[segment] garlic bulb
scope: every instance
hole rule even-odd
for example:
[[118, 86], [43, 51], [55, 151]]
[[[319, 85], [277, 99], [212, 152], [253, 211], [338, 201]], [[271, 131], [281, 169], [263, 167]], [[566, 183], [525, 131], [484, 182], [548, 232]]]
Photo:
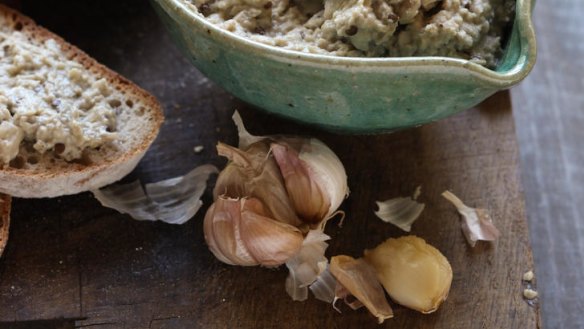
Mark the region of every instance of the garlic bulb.
[[[326, 266], [325, 250], [328, 237], [322, 233], [327, 220], [333, 216], [348, 193], [347, 178], [344, 168], [338, 157], [324, 143], [312, 138], [273, 136], [254, 136], [248, 133], [236, 111], [233, 117], [239, 132], [239, 149], [219, 142], [217, 146], [218, 154], [230, 160], [225, 169], [219, 174], [214, 191], [215, 204], [208, 211], [205, 218], [205, 235], [211, 251], [223, 262], [236, 265], [255, 265], [274, 266], [285, 262], [291, 271], [286, 284], [287, 290], [294, 299], [306, 299], [308, 287], [318, 276]], [[254, 234], [244, 235], [244, 224], [253, 227]], [[273, 248], [270, 253], [263, 241], [267, 241]], [[265, 229], [260, 232], [260, 221]]]
[[267, 212], [261, 201], [255, 198], [243, 199], [235, 199], [223, 197], [219, 197], [207, 212], [204, 221], [204, 232], [206, 241], [211, 251], [218, 259], [227, 264], [247, 266], [261, 265], [269, 267], [281, 265], [288, 259], [299, 251], [302, 245], [303, 236], [300, 230], [293, 226], [279, 222], [267, 216]]

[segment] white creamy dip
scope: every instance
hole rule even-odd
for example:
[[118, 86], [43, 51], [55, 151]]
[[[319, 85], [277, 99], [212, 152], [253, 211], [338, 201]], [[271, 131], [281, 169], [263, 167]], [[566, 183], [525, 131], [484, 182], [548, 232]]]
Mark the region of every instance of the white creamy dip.
[[194, 5], [209, 21], [229, 31], [259, 42], [292, 50], [340, 56], [392, 57], [405, 56], [444, 56], [468, 59], [489, 67], [494, 67], [501, 52], [501, 36], [513, 17], [515, 0], [240, 0], [184, 0]]
[[18, 155], [20, 146], [24, 142], [30, 143], [34, 149], [40, 153], [52, 151], [58, 156], [68, 161], [80, 158], [86, 148], [97, 148], [116, 139], [116, 116], [115, 109], [120, 103], [107, 98], [113, 93], [105, 79], [98, 79], [80, 64], [69, 59], [55, 40], [49, 39], [38, 45], [31, 43], [25, 34], [18, 31], [0, 31], [0, 164], [8, 163]]

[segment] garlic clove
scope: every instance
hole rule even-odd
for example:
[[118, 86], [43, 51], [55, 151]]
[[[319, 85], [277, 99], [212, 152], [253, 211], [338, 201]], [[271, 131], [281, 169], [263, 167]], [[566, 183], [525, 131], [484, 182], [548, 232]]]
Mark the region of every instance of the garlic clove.
[[205, 239], [210, 250], [219, 260], [227, 264], [233, 265], [250, 266], [259, 265], [258, 261], [249, 253], [241, 238], [240, 229], [242, 200], [226, 198], [221, 197], [212, 204], [205, 215], [204, 224], [204, 233]]
[[332, 216], [349, 193], [345, 169], [340, 160], [333, 151], [320, 141], [314, 138], [304, 139], [282, 137], [271, 144], [271, 150], [282, 173], [288, 193], [296, 210], [301, 218], [309, 223], [315, 224], [328, 219]]
[[385, 320], [393, 317], [393, 312], [386, 299], [382, 288], [376, 276], [375, 270], [366, 262], [362, 259], [355, 259], [349, 256], [341, 255], [332, 257], [329, 269], [338, 282], [356, 298], [377, 318], [380, 324]]
[[236, 199], [219, 197], [209, 209], [205, 217], [204, 226], [205, 238], [211, 251], [218, 259], [227, 264], [247, 266], [261, 265], [269, 267], [281, 265], [298, 252], [302, 244], [303, 238], [301, 231], [293, 226], [278, 222], [266, 216], [266, 209], [258, 199]]
[[390, 238], [372, 250], [365, 250], [365, 260], [374, 267], [379, 280], [385, 289], [394, 301], [402, 305], [424, 313], [433, 313], [448, 296], [452, 280], [452, 269], [447, 259], [435, 248], [416, 236], [406, 236], [396, 239]]
[[245, 201], [242, 211], [242, 218], [240, 226], [241, 238], [250, 254], [262, 265], [268, 267], [277, 266], [283, 264], [300, 250], [304, 239], [300, 230], [293, 226], [276, 221], [263, 215], [265, 212], [260, 201], [252, 198]]
[[298, 226], [302, 223], [298, 217], [288, 196], [282, 176], [276, 162], [269, 154], [269, 145], [260, 142], [252, 144], [245, 151], [222, 143], [217, 144], [218, 154], [226, 157], [231, 161], [223, 171], [219, 174], [214, 191], [214, 198], [224, 195], [232, 198], [251, 197], [260, 199], [268, 210], [267, 216], [283, 223]]
[[309, 223], [318, 223], [327, 216], [330, 206], [330, 202], [326, 197], [315, 179], [315, 173], [310, 171], [310, 169], [304, 162], [299, 159], [299, 154], [294, 150], [280, 144], [271, 144], [271, 150], [283, 176], [287, 192], [296, 211], [301, 219]]

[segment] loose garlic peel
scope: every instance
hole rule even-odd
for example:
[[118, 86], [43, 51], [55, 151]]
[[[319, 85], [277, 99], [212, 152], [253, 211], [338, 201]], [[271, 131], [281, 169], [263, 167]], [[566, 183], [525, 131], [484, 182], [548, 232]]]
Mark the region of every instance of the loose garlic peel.
[[379, 210], [375, 212], [375, 215], [383, 221], [394, 225], [407, 232], [410, 232], [411, 226], [418, 218], [424, 209], [425, 208], [425, 204], [415, 201], [421, 192], [421, 187], [418, 187], [411, 198], [403, 197], [394, 198], [389, 200], [376, 202]]
[[[385, 320], [393, 317], [393, 312], [386, 299], [382, 288], [376, 278], [376, 274], [373, 268], [362, 259], [355, 259], [349, 256], [339, 255], [331, 258], [329, 270], [342, 286], [354, 296], [361, 303], [377, 318], [380, 324]], [[341, 294], [338, 298], [345, 297]]]
[[266, 210], [260, 200], [254, 198], [246, 199], [235, 199], [219, 197], [210, 208], [205, 216], [204, 225], [205, 238], [212, 253], [220, 260], [226, 264], [248, 266], [261, 265], [269, 267], [280, 265], [299, 251], [302, 245], [303, 236], [300, 230], [293, 226], [276, 221], [266, 216]]
[[445, 191], [441, 194], [457, 208], [457, 210], [462, 217], [461, 226], [464, 236], [471, 247], [475, 247], [477, 240], [488, 241], [495, 241], [500, 235], [500, 231], [495, 227], [489, 214], [485, 209], [477, 209], [466, 206], [458, 197], [449, 191]]
[[406, 236], [395, 239], [390, 238], [372, 250], [366, 250], [364, 258], [375, 270], [379, 280], [392, 299], [399, 304], [426, 314], [436, 311], [443, 301], [447, 298], [452, 280], [452, 269], [447, 259], [435, 248], [417, 236]]
[[337, 285], [337, 281], [331, 274], [327, 263], [327, 267], [317, 278], [309, 287], [316, 299], [329, 303], [334, 303], [335, 299], [335, 293]]
[[192, 170], [185, 175], [147, 184], [143, 187], [140, 180], [125, 184], [116, 183], [103, 188], [91, 191], [96, 199], [104, 206], [114, 209], [122, 213], [126, 213], [137, 220], [155, 221], [159, 220], [171, 224], [183, 224], [194, 216], [202, 205], [201, 197], [206, 189], [208, 177], [219, 172], [217, 168], [211, 165], [202, 165]]
[[335, 288], [334, 297], [332, 304], [333, 307], [337, 312], [342, 313], [340, 309], [337, 306], [337, 301], [342, 300], [348, 306], [353, 310], [357, 310], [364, 306], [364, 304], [353, 296], [343, 285], [338, 282], [337, 283]]

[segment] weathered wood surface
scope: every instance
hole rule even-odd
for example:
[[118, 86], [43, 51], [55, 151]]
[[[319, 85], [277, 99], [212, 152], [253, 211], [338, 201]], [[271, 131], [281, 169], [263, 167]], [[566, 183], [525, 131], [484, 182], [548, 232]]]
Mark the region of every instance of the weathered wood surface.
[[[522, 298], [522, 274], [533, 267], [518, 171], [518, 155], [508, 93], [497, 94], [479, 107], [445, 120], [422, 127], [384, 136], [339, 136], [283, 120], [249, 108], [204, 78], [177, 52], [146, 2], [135, 1], [16, 1], [25, 13], [155, 94], [165, 106], [167, 120], [157, 141], [133, 175], [147, 182], [186, 173], [192, 167], [205, 163], [224, 164], [214, 153], [216, 141], [236, 142], [236, 133], [229, 117], [237, 107], [253, 133], [302, 133], [319, 137], [334, 149], [346, 166], [352, 193], [341, 208], [348, 214], [342, 229], [332, 222], [326, 230], [333, 237], [327, 255], [346, 254], [357, 256], [387, 238], [403, 235], [398, 229], [380, 221], [373, 215], [374, 201], [393, 197], [410, 195], [417, 185], [422, 185], [421, 201], [428, 205], [412, 231], [442, 251], [452, 264], [454, 277], [450, 296], [438, 312], [430, 315], [422, 315], [398, 306], [394, 307], [396, 317], [382, 326], [390, 328], [537, 328], [539, 324], [539, 305], [530, 306]], [[10, 321], [70, 318], [78, 327], [115, 328], [379, 328], [375, 321], [365, 310], [336, 313], [329, 305], [313, 299], [302, 303], [290, 301], [284, 290], [285, 269], [273, 270], [227, 266], [215, 260], [205, 245], [202, 230], [202, 212], [183, 226], [136, 221], [101, 206], [89, 193], [55, 199], [14, 201], [10, 239], [0, 265], [0, 325], [11, 327]], [[470, 205], [487, 207], [503, 235], [494, 245], [482, 244], [473, 250], [467, 246], [460, 231], [457, 212], [439, 194], [446, 189], [453, 191]], [[199, 145], [206, 147], [202, 153], [194, 154], [193, 147]], [[210, 204], [210, 192], [203, 199]]]
[[537, 1], [534, 13], [534, 19], [538, 40], [538, 62], [528, 78], [512, 90], [514, 113], [520, 147], [522, 180], [525, 188], [527, 209], [536, 265], [537, 275], [540, 282], [544, 328], [584, 328], [584, 317], [581, 313], [584, 306], [584, 296], [576, 287], [581, 287], [584, 280], [584, 80], [584, 19], [584, 0], [559, 0], [555, 1]]

